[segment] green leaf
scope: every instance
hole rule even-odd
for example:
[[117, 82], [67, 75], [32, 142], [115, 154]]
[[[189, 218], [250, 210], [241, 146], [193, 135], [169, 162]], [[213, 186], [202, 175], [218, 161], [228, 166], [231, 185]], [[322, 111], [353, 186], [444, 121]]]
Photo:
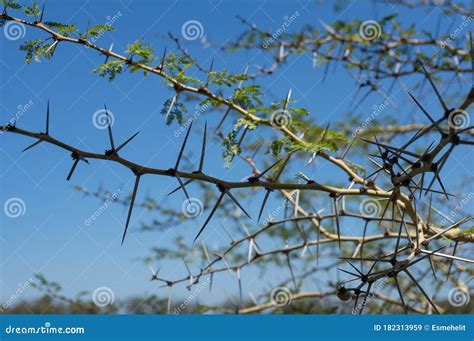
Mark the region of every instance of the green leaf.
[[124, 62], [119, 60], [111, 60], [113, 61], [108, 61], [108, 62], [101, 65], [92, 71], [102, 77], [106, 77], [111, 81], [117, 76], [115, 75], [121, 74], [123, 70], [123, 68]]
[[19, 0], [1, 0], [1, 2], [5, 8], [6, 8], [15, 9], [13, 10], [21, 9], [22, 6], [16, 2]]
[[115, 29], [111, 26], [105, 24], [102, 24], [94, 26], [88, 30], [85, 34], [87, 36], [99, 36], [103, 34], [104, 32], [109, 31], [115, 31]]
[[25, 60], [28, 65], [33, 59], [36, 63], [41, 61], [41, 55], [48, 59], [51, 57], [51, 50], [47, 55], [46, 52], [50, 45], [46, 43], [44, 39], [36, 39], [34, 40], [27, 41], [20, 46], [20, 51], [26, 51], [26, 56]]
[[37, 17], [39, 16], [41, 12], [38, 4], [37, 1], [34, 1], [31, 6], [24, 6], [23, 9], [24, 14], [31, 17]]
[[55, 30], [60, 34], [66, 36], [67, 36], [72, 33], [76, 33], [77, 31], [77, 29], [75, 25], [73, 24], [68, 25], [55, 22], [45, 22], [44, 24], [50, 28]]
[[[189, 112], [188, 111], [184, 104], [180, 103], [178, 98], [175, 102], [169, 114], [165, 117], [166, 121], [165, 120], [166, 125], [170, 125], [172, 122], [176, 120], [179, 124], [183, 124], [183, 114], [187, 112]], [[168, 98], [165, 102], [161, 111], [161, 115], [166, 115], [172, 102], [172, 98]]]
[[[130, 55], [130, 58], [139, 57], [138, 60], [133, 60], [137, 63], [144, 64], [146, 65], [155, 60], [153, 48], [148, 44], [141, 41], [142, 40], [138, 40], [133, 43], [127, 45], [127, 50], [124, 52]], [[132, 73], [141, 69], [133, 64], [129, 66]]]

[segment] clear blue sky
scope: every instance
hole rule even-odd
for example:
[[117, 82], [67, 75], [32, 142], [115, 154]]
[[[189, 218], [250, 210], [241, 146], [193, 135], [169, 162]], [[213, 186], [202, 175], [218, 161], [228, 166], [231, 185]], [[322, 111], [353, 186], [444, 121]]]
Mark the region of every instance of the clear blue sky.
[[[113, 289], [117, 297], [156, 292], [164, 296], [165, 291], [157, 291], [157, 284], [149, 282], [149, 269], [141, 260], [152, 246], [166, 246], [176, 235], [174, 231], [145, 233], [137, 231], [139, 221], [150, 222], [154, 215], [136, 208], [126, 242], [120, 247], [120, 240], [126, 216], [126, 208], [119, 206], [110, 207], [90, 226], [84, 226], [84, 220], [98, 209], [101, 203], [73, 190], [73, 185], [82, 185], [93, 191], [100, 185], [112, 191], [123, 187], [123, 195], [128, 194], [134, 184], [132, 174], [122, 167], [97, 161], [79, 165], [71, 182], [64, 180], [72, 164], [69, 154], [53, 146], [42, 144], [24, 154], [20, 151], [34, 140], [5, 133], [0, 139], [1, 184], [0, 199], [2, 204], [11, 197], [21, 198], [26, 204], [26, 214], [13, 220], [1, 214], [0, 247], [1, 251], [0, 284], [2, 301], [14, 292], [18, 283], [23, 282], [34, 273], [41, 273], [64, 286], [66, 295], [107, 285]], [[43, 131], [47, 99], [51, 104], [51, 118], [50, 133], [55, 137], [86, 150], [102, 151], [108, 148], [107, 131], [95, 129], [91, 116], [106, 103], [115, 118], [114, 131], [115, 141], [122, 141], [139, 129], [141, 134], [121, 153], [124, 157], [156, 167], [167, 168], [173, 165], [181, 140], [172, 136], [178, 125], [166, 126], [160, 113], [163, 102], [172, 94], [158, 77], [142, 77], [140, 73], [120, 76], [112, 83], [90, 72], [103, 61], [103, 56], [79, 46], [60, 44], [52, 60], [26, 65], [18, 45], [41, 34], [28, 27], [24, 38], [14, 41], [0, 37], [1, 51], [1, 122], [7, 122], [20, 107], [32, 102], [31, 108], [16, 122], [18, 127], [36, 131]], [[159, 56], [165, 45], [172, 51], [176, 46], [167, 38], [168, 31], [181, 38], [181, 27], [188, 19], [202, 22], [207, 48], [196, 42], [186, 42], [186, 48], [205, 66], [214, 58], [216, 69], [242, 70], [246, 66], [270, 61], [257, 51], [228, 54], [217, 49], [221, 44], [236, 37], [245, 28], [235, 17], [239, 15], [257, 23], [262, 29], [276, 30], [286, 17], [298, 11], [300, 15], [292, 25], [290, 31], [308, 24], [320, 27], [319, 18], [330, 24], [336, 19], [376, 19], [394, 11], [391, 7], [360, 1], [350, 4], [346, 11], [339, 13], [332, 11], [332, 4], [316, 5], [314, 1], [73, 1], [48, 1], [46, 7], [45, 20], [76, 23], [82, 31], [90, 20], [91, 25], [107, 22], [107, 18], [122, 13], [114, 24], [116, 32], [105, 33], [96, 43], [107, 48], [114, 41], [114, 50], [124, 52], [127, 43], [142, 38], [153, 45]], [[343, 118], [355, 85], [345, 72], [337, 72], [329, 76], [325, 83], [320, 82], [324, 68], [312, 68], [312, 58], [306, 54], [286, 65], [273, 76], [260, 81], [269, 101], [283, 98], [290, 87], [300, 106], [306, 107], [321, 124]], [[156, 177], [143, 177], [138, 200], [143, 199], [146, 194], [179, 210], [183, 197], [181, 193], [169, 199], [165, 194], [176, 183]], [[206, 168], [214, 175], [232, 179], [241, 179], [249, 170], [224, 169], [219, 144], [209, 144]], [[401, 14], [402, 18], [431, 30], [440, 13], [419, 12], [418, 17]], [[184, 274], [183, 270], [163, 263], [163, 273], [173, 278]], [[361, 109], [371, 111], [373, 105], [383, 101], [374, 96]], [[185, 236], [190, 244], [197, 228], [194, 224]], [[221, 239], [211, 237], [212, 225], [206, 236], [211, 242], [223, 244]], [[212, 126], [218, 117], [213, 113], [204, 116]], [[412, 110], [401, 115], [411, 122]], [[37, 294], [31, 288], [24, 296]], [[195, 142], [192, 148], [196, 155], [198, 146]], [[428, 101], [427, 106], [435, 107], [436, 103]], [[393, 107], [387, 115], [397, 113]], [[200, 120], [196, 126], [202, 127], [204, 120]]]

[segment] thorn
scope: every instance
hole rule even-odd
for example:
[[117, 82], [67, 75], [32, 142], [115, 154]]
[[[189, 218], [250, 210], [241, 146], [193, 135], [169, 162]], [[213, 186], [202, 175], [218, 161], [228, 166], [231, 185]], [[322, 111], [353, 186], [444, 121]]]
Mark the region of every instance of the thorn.
[[[228, 115], [232, 109], [231, 105], [230, 107], [229, 105], [226, 111], [222, 117], [219, 123], [215, 129], [216, 131], [219, 130], [219, 129]], [[234, 95], [232, 97], [231, 101], [234, 101], [236, 96], [236, 95], [241, 88], [243, 84], [243, 80], [242, 79], [239, 83]], [[249, 66], [246, 66], [244, 70], [244, 74], [246, 77], [248, 70]]]
[[355, 277], [358, 278], [362, 277], [361, 276], [355, 273], [345, 270], [346, 269], [337, 268], [337, 270], [338, 270], [345, 273]]
[[73, 174], [80, 159], [78, 156], [77, 158], [75, 158], [74, 162], [70, 171], [67, 177], [67, 181], [69, 181]]
[[209, 70], [207, 79], [204, 87], [207, 87], [210, 81], [211, 75], [212, 69], [213, 71], [214, 58], [212, 58], [210, 68]]
[[231, 190], [225, 189], [224, 191], [232, 200], [244, 213], [249, 219], [252, 219], [245, 209], [244, 209], [233, 195], [230, 191]]
[[184, 193], [185, 193], [186, 198], [187, 198], [189, 203], [191, 203], [190, 198], [184, 184], [183, 183], [181, 177], [177, 174], [179, 173], [175, 173], [175, 176], [178, 181], [180, 185], [180, 188], [182, 188]]
[[136, 177], [134, 187], [131, 198], [130, 203], [130, 205], [128, 213], [125, 227], [122, 239], [121, 245], [123, 245], [124, 240], [127, 232], [131, 216], [133, 209], [136, 196], [138, 188], [139, 182], [141, 176], [140, 174], [136, 174]]
[[181, 185], [176, 188], [167, 194], [168, 195], [170, 195], [174, 193], [183, 187], [194, 181], [194, 179], [189, 179], [185, 182], [184, 183], [182, 187]]
[[440, 314], [436, 306], [431, 299], [426, 293], [419, 283], [418, 282], [406, 268], [404, 271], [416, 285], [417, 286], [428, 301], [434, 310], [437, 314]]
[[171, 310], [172, 298], [172, 285], [169, 285], [168, 297], [167, 306], [167, 314], [170, 314]]
[[49, 133], [49, 126], [50, 110], [50, 104], [48, 99], [47, 106], [46, 123], [45, 135], [48, 135]]
[[264, 171], [257, 175], [252, 177], [249, 177], [249, 180], [250, 182], [259, 180], [262, 177], [272, 169], [280, 162], [283, 160], [281, 159], [279, 160], [278, 160], [270, 166], [265, 169]]
[[339, 249], [341, 250], [341, 243], [339, 218], [339, 213], [338, 209], [337, 200], [336, 196], [333, 196], [333, 205], [335, 213], [336, 221], [336, 226], [337, 230], [338, 240]]
[[106, 115], [107, 122], [107, 126], [109, 137], [110, 142], [111, 146], [111, 151], [115, 151], [115, 148], [112, 134], [110, 118], [109, 115], [106, 105], [104, 105], [104, 107]]
[[30, 145], [21, 151], [24, 152], [32, 148], [42, 142], [44, 141], [41, 139], [39, 139], [39, 140]]
[[207, 126], [207, 120], [205, 123], [204, 130], [202, 146], [201, 154], [198, 171], [200, 173], [202, 172], [205, 155], [206, 145]]
[[55, 49], [55, 48], [57, 45], [59, 41], [57, 40], [55, 40], [48, 48], [44, 53], [45, 57], [46, 56], [52, 57], [54, 53]]
[[324, 28], [332, 35], [336, 35], [336, 31], [330, 26], [320, 19], [319, 21]]
[[372, 144], [377, 145], [393, 152], [394, 151], [398, 153], [403, 153], [411, 156], [417, 158], [421, 158], [421, 156], [412, 152], [404, 150], [397, 148], [381, 143], [376, 143], [376, 142], [365, 139], [360, 139], [363, 140], [365, 142]]
[[167, 121], [170, 114], [178, 98], [179, 94], [179, 92], [176, 92], [174, 96], [173, 96], [170, 104], [166, 114], [165, 117], [165, 121]]
[[242, 285], [240, 272], [240, 268], [239, 267], [236, 271], [238, 281], [239, 293], [240, 303], [242, 306], [243, 302]]
[[406, 314], [408, 314], [408, 309], [405, 303], [401, 289], [397, 278], [397, 274], [396, 273], [393, 277], [393, 278], [395, 282], [398, 293], [401, 301], [402, 307], [403, 307]]
[[434, 265], [430, 256], [428, 258], [432, 272], [436, 281], [438, 281], [438, 280], [435, 270]]
[[440, 134], [444, 134], [440, 127], [438, 125], [424, 108], [410, 92], [408, 92], [408, 93], [411, 98], [421, 110], [430, 121], [436, 128], [440, 133]]
[[356, 135], [355, 135], [346, 149], [343, 153], [340, 158], [342, 160], [344, 160], [347, 155], [349, 151], [353, 145], [358, 136]]
[[184, 258], [183, 256], [182, 259], [185, 265], [186, 269], [188, 273], [188, 275], [190, 279], [190, 285], [194, 284], [193, 283], [193, 277], [188, 265], [185, 259]]
[[226, 228], [224, 228], [226, 227], [221, 225], [223, 229], [231, 241], [231, 244], [234, 244], [235, 242], [235, 240], [232, 235]]
[[191, 131], [193, 122], [191, 122], [185, 136], [185, 138], [182, 145], [180, 150], [178, 156], [174, 169], [175, 170], [177, 171], [179, 166], [180, 161], [182, 157], [184, 149], [186, 145], [190, 132]]
[[167, 47], [165, 46], [163, 54], [158, 68], [161, 72], [164, 68], [165, 59], [166, 57]]
[[225, 195], [225, 191], [222, 191], [219, 196], [210, 214], [194, 239], [193, 243], [194, 243], [203, 231], [204, 229], [207, 225], [217, 209], [222, 200], [224, 195]]
[[261, 216], [263, 212], [263, 210], [270, 194], [271, 190], [267, 189], [266, 190], [266, 191], [264, 199], [259, 212], [258, 221], [260, 221]]
[[419, 59], [419, 62], [423, 70], [426, 77], [430, 83], [437, 97], [445, 112], [448, 112], [448, 109], [439, 92], [432, 79], [431, 78], [422, 62]]
[[[113, 48], [114, 43], [112, 42], [108, 50], [109, 53], [111, 53]], [[110, 55], [106, 54], [104, 64], [106, 64], [108, 62], [109, 56]]]
[[137, 132], [130, 137], [118, 147], [115, 151], [117, 153], [123, 148], [132, 140], [140, 133], [138, 132]]
[[231, 105], [230, 107], [229, 105], [226, 111], [222, 117], [221, 120], [215, 129], [217, 132], [221, 126], [228, 115], [232, 109]]
[[46, 1], [45, 3], [44, 1], [42, 8], [39, 20], [38, 21], [38, 22], [42, 22], [44, 14], [45, 6]]
[[287, 264], [289, 268], [292, 280], [295, 290], [296, 291], [298, 290], [297, 287], [296, 279], [295, 278], [291, 263], [289, 254], [287, 251], [286, 256], [287, 260]]
[[439, 237], [443, 235], [450, 230], [459, 226], [473, 219], [472, 217], [466, 217], [462, 219], [439, 232], [425, 240], [428, 242]]
[[[403, 211], [400, 224], [399, 231], [396, 243], [393, 259], [396, 260], [398, 252], [399, 245], [401, 237], [401, 233], [403, 225], [405, 214], [406, 209], [403, 209]], [[393, 209], [393, 213], [394, 215], [394, 211]]]
[[291, 96], [292, 92], [292, 89], [289, 89], [289, 90], [286, 97], [284, 104], [283, 110], [287, 110]]
[[365, 296], [364, 297], [364, 301], [363, 299], [362, 305], [359, 311], [360, 316], [361, 315], [364, 307], [367, 305], [368, 299], [370, 295], [370, 291], [372, 286], [372, 282], [369, 282], [368, 284], [368, 288]]
[[[448, 271], [446, 277], [446, 283], [449, 279], [449, 278], [451, 271], [454, 259], [454, 258], [451, 258], [449, 262]], [[455, 241], [455, 242], [452, 254], [453, 257], [455, 256], [456, 250], [458, 245], [458, 241]]]

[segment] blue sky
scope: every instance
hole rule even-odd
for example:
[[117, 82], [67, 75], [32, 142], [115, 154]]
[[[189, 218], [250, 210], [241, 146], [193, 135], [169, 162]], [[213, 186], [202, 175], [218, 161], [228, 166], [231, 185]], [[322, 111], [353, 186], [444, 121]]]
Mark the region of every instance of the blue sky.
[[[101, 185], [112, 192], [120, 188], [125, 196], [133, 187], [133, 175], [121, 166], [94, 161], [89, 165], [80, 164], [70, 183], [65, 180], [72, 163], [69, 153], [44, 143], [25, 153], [20, 152], [33, 140], [5, 133], [0, 137], [1, 203], [13, 197], [21, 198], [26, 206], [25, 214], [15, 219], [1, 215], [1, 260], [0, 273], [1, 301], [11, 295], [19, 282], [24, 282], [34, 273], [43, 273], [47, 278], [60, 282], [68, 295], [102, 286], [112, 287], [117, 297], [156, 292], [165, 295], [149, 279], [149, 269], [141, 260], [152, 246], [166, 246], [176, 235], [176, 231], [139, 233], [135, 225], [141, 221], [151, 221], [153, 214], [135, 209], [126, 243], [121, 247], [120, 240], [126, 216], [126, 207], [110, 206], [91, 226], [85, 226], [84, 220], [96, 211], [101, 203], [73, 190], [73, 185], [81, 185], [93, 191]], [[114, 130], [115, 141], [122, 141], [139, 129], [140, 134], [121, 154], [126, 158], [160, 168], [172, 167], [182, 139], [172, 136], [178, 125], [166, 126], [160, 113], [163, 102], [172, 94], [158, 77], [124, 74], [111, 83], [90, 71], [104, 61], [99, 54], [79, 46], [59, 44], [53, 60], [25, 65], [23, 53], [18, 48], [23, 41], [42, 35], [28, 27], [24, 38], [14, 41], [1, 37], [1, 120], [6, 123], [21, 107], [30, 106], [16, 123], [18, 127], [36, 131], [43, 130], [46, 104], [49, 98], [51, 107], [50, 135], [86, 150], [102, 151], [109, 147], [106, 132], [93, 127], [92, 117], [105, 103], [115, 117]], [[256, 51], [229, 54], [218, 49], [222, 43], [234, 39], [244, 28], [235, 15], [247, 18], [264, 29], [273, 30], [279, 27], [284, 19], [297, 11], [301, 14], [289, 29], [296, 30], [307, 23], [319, 27], [319, 18], [329, 23], [337, 19], [376, 19], [393, 11], [392, 7], [359, 1], [353, 3], [343, 12], [334, 12], [331, 4], [316, 5], [314, 1], [98, 1], [53, 1], [47, 0], [45, 20], [75, 23], [83, 30], [89, 21], [91, 25], [103, 23], [115, 16], [115, 32], [105, 33], [96, 43], [107, 48], [113, 42], [115, 51], [124, 52], [127, 43], [141, 38], [150, 43], [159, 56], [166, 45], [172, 51], [176, 46], [168, 39], [168, 31], [181, 38], [181, 27], [187, 20], [197, 20], [203, 24], [205, 47], [197, 42], [184, 42], [192, 55], [205, 66], [214, 58], [216, 69], [242, 70], [246, 64], [269, 63], [268, 57]], [[321, 82], [323, 68], [312, 68], [311, 56], [305, 54], [285, 65], [271, 78], [264, 78], [260, 83], [269, 101], [283, 98], [290, 87], [299, 105], [307, 108], [322, 125], [343, 118], [355, 87], [346, 72], [339, 71], [332, 73], [325, 82]], [[181, 193], [168, 199], [165, 194], [176, 184], [168, 179], [143, 177], [138, 200], [147, 194], [178, 209], [183, 199]], [[231, 169], [224, 169], [219, 145], [214, 142], [209, 145], [205, 167], [214, 175], [230, 179], [241, 179], [250, 171], [237, 161]], [[402, 13], [401, 17], [409, 22], [416, 21], [422, 28], [432, 29], [440, 13], [419, 12], [417, 16]], [[183, 270], [164, 263], [161, 270], [170, 277], [182, 276]], [[371, 97], [360, 109], [371, 111], [373, 105], [382, 103], [381, 98]], [[401, 114], [403, 120], [413, 121], [413, 107], [410, 103], [410, 110]], [[198, 226], [191, 224], [186, 239], [190, 244]], [[211, 125], [218, 121], [217, 113], [206, 113], [205, 117]], [[210, 237], [215, 226], [211, 225], [207, 233], [210, 242], [219, 243], [221, 236]], [[200, 142], [193, 142], [189, 149], [197, 155]], [[205, 120], [199, 120], [196, 131], [201, 130]], [[397, 114], [395, 108], [389, 108], [386, 115]], [[438, 103], [427, 101], [426, 106], [435, 108]], [[416, 84], [414, 79], [406, 81], [408, 86]], [[399, 93], [397, 97], [404, 101], [406, 94]], [[191, 141], [200, 141], [200, 137], [193, 135]], [[24, 295], [37, 294], [32, 289]]]

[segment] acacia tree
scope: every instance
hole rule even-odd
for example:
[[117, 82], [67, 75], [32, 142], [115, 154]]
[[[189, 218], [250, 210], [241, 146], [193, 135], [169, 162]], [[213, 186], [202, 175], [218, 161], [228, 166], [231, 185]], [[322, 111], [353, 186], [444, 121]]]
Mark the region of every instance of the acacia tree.
[[[17, 23], [42, 32], [45, 37], [25, 42], [20, 47], [26, 54], [26, 63], [52, 58], [58, 46], [78, 45], [105, 56], [105, 61], [93, 72], [112, 81], [122, 73], [143, 71], [144, 76], [161, 77], [173, 91], [161, 110], [167, 124], [181, 124], [182, 146], [171, 168], [152, 168], [121, 157], [120, 152], [138, 133], [118, 144], [114, 139], [108, 108], [103, 111], [111, 147], [103, 153], [81, 150], [49, 134], [49, 105], [45, 117], [45, 130], [38, 133], [19, 128], [14, 120], [0, 127], [3, 131], [30, 137], [35, 140], [25, 151], [41, 143], [50, 143], [71, 153], [73, 163], [66, 180], [71, 179], [81, 163], [96, 159], [130, 169], [134, 184], [130, 198], [112, 201], [129, 207], [122, 238], [124, 244], [134, 208], [140, 206], [157, 212], [157, 219], [150, 224], [142, 223], [141, 229], [156, 231], [178, 225], [203, 214], [192, 245], [178, 238], [175, 247], [155, 248], [146, 260], [183, 259], [185, 266], [181, 277], [171, 278], [152, 267], [152, 280], [168, 289], [167, 312], [173, 311], [173, 287], [184, 284], [191, 290], [208, 286], [212, 290], [213, 278], [229, 270], [235, 278], [238, 298], [221, 307], [200, 307], [225, 312], [254, 313], [263, 311], [316, 313], [324, 299], [339, 299], [337, 311], [357, 313], [368, 312], [442, 313], [446, 311], [435, 298], [447, 281], [456, 291], [452, 295], [469, 295], [466, 285], [472, 275], [472, 244], [474, 236], [469, 214], [455, 221], [443, 213], [450, 209], [462, 211], [453, 181], [446, 187], [442, 172], [452, 160], [453, 150], [470, 150], [473, 132], [468, 111], [474, 100], [473, 80], [474, 50], [468, 27], [474, 17], [470, 9], [454, 3], [393, 1], [408, 8], [438, 7], [456, 23], [461, 17], [465, 25], [441, 33], [439, 21], [437, 32], [423, 32], [398, 20], [395, 14], [377, 20], [327, 23], [320, 21], [320, 28], [308, 25], [296, 32], [284, 29], [272, 33], [240, 17], [245, 32], [222, 48], [229, 53], [238, 53], [240, 49], [256, 49], [269, 56], [274, 62], [235, 73], [202, 65], [189, 54], [179, 38], [169, 33], [176, 50], [155, 54], [152, 46], [141, 40], [130, 43], [124, 52], [97, 45], [95, 37], [113, 29], [110, 25], [99, 25], [82, 29], [75, 25], [45, 20], [45, 9], [36, 4], [22, 5], [12, 0], [3, 0], [2, 25]], [[407, 91], [417, 112], [411, 123], [405, 124], [393, 117], [385, 119], [391, 124], [379, 124], [377, 117], [362, 114], [331, 126], [319, 124], [305, 108], [296, 107], [290, 90], [282, 100], [270, 103], [258, 83], [278, 72], [281, 66], [300, 54], [310, 54], [325, 77], [334, 68], [345, 68], [352, 76], [357, 90], [349, 111], [354, 114], [370, 94], [378, 94], [385, 102], [393, 104], [392, 92]], [[149, 198], [141, 202], [136, 200], [143, 176], [163, 176], [179, 184], [170, 194], [181, 191], [187, 199], [172, 210]], [[248, 163], [251, 175], [242, 180], [226, 181], [213, 175], [213, 170], [206, 166], [206, 145], [210, 138], [221, 141], [225, 166], [231, 167], [236, 157]], [[275, 268], [288, 268], [288, 280], [277, 283], [257, 297], [243, 292], [244, 272], [251, 268], [258, 269], [263, 277]], [[212, 253], [201, 239], [208, 225], [220, 222], [230, 241]], [[197, 102], [207, 112], [220, 112], [219, 122], [210, 130], [206, 120], [186, 109]], [[262, 194], [257, 217], [251, 218], [244, 201], [254, 193]], [[186, 160], [186, 148], [192, 138], [201, 144], [197, 165]], [[324, 162], [337, 171], [331, 180], [319, 179], [317, 168]], [[438, 112], [428, 112], [420, 98], [423, 93], [439, 102]], [[421, 85], [417, 95], [403, 83], [407, 77], [417, 77]], [[85, 194], [105, 199], [111, 194], [101, 189], [93, 191], [77, 186]], [[203, 132], [190, 136], [193, 125], [200, 125]], [[329, 282], [313, 284], [324, 273]], [[298, 13], [287, 20], [297, 20]]]

